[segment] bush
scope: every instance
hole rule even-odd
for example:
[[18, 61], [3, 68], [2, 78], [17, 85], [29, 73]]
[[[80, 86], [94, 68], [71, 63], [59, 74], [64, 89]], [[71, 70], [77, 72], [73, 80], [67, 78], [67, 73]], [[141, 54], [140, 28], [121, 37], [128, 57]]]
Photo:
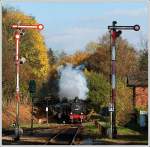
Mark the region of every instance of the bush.
[[110, 95], [109, 91], [110, 89], [110, 85], [109, 83], [103, 74], [94, 72], [85, 71], [85, 74], [87, 78], [89, 91], [88, 96], [89, 102], [92, 107], [98, 114], [100, 110], [100, 109], [105, 106], [108, 106], [109, 98], [110, 100]]
[[117, 85], [117, 90], [116, 105], [116, 118], [117, 124], [122, 125], [122, 126], [128, 123], [131, 119], [131, 115], [133, 111], [132, 98], [132, 90], [130, 88], [126, 87], [126, 83], [123, 81], [119, 79], [117, 82], [118, 82]]

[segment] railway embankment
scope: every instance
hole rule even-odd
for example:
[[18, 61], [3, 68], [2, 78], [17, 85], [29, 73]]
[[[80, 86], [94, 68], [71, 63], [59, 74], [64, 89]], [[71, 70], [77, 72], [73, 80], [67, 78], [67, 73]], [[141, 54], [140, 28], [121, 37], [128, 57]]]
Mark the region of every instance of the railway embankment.
[[[8, 128], [6, 129], [10, 128], [15, 121], [16, 119], [16, 104], [15, 102], [11, 102], [4, 106], [3, 107], [2, 111], [3, 111], [2, 123], [3, 129]], [[30, 122], [31, 118], [31, 105], [29, 104], [20, 104], [20, 114], [19, 119], [20, 117], [20, 123], [24, 124], [28, 124]]]

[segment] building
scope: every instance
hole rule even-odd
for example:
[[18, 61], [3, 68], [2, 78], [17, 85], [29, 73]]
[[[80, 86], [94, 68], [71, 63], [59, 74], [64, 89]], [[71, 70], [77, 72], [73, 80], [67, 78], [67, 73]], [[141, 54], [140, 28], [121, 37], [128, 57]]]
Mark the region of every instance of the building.
[[136, 108], [147, 110], [148, 108], [148, 77], [147, 72], [143, 72], [143, 73], [131, 75], [127, 77], [127, 86], [132, 88], [133, 90], [133, 107]]
[[143, 73], [139, 73], [133, 74], [127, 77], [127, 86], [132, 88], [133, 92], [133, 101], [132, 99], [133, 104], [133, 108], [137, 109], [140, 113], [139, 120], [139, 122], [141, 126], [145, 126], [146, 122], [145, 124], [145, 119], [147, 119], [148, 109], [148, 73], [146, 72], [141, 72]]

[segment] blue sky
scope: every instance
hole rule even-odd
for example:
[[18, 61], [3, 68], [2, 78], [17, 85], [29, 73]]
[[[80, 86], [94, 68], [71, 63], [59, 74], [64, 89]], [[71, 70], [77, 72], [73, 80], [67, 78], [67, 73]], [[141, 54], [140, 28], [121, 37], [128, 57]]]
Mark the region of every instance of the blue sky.
[[11, 6], [25, 13], [25, 14], [34, 16], [38, 22], [44, 24], [45, 27], [42, 33], [45, 39], [46, 44], [48, 47], [58, 51], [59, 52], [64, 51], [69, 54], [72, 54], [78, 50], [84, 50], [87, 43], [94, 41], [98, 41], [98, 37], [100, 37], [108, 31], [106, 26], [111, 25], [113, 20], [117, 20], [118, 25], [131, 25], [138, 24], [141, 26], [141, 30], [139, 32], [129, 31], [123, 31], [122, 37], [125, 38], [138, 49], [140, 48], [140, 38], [142, 37], [147, 38], [148, 34], [148, 13], [147, 2], [143, 1], [138, 3], [137, 2], [133, 3], [125, 2], [115, 3], [110, 2], [104, 3], [105, 2], [93, 3], [63, 3], [41, 2], [11, 2], [11, 4], [9, 0], [6, 0], [5, 3], [3, 1], [3, 6], [11, 7]]

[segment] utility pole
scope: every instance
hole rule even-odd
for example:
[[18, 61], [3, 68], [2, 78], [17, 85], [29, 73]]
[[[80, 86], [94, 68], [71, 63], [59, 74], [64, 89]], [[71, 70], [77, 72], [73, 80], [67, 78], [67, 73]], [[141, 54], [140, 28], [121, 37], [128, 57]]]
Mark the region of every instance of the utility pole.
[[48, 120], [48, 98], [47, 100], [47, 105], [46, 109], [47, 121], [47, 125], [49, 123]]
[[15, 59], [16, 63], [16, 121], [15, 136], [15, 140], [19, 140], [20, 138], [20, 132], [19, 117], [19, 105], [20, 101], [19, 86], [19, 66], [21, 63], [22, 62], [19, 57], [19, 43], [21, 35], [25, 34], [24, 33], [24, 29], [36, 29], [41, 30], [45, 27], [41, 24], [33, 25], [22, 25], [14, 24], [16, 25], [12, 25], [11, 28], [16, 30], [15, 33], [16, 50], [16, 55]]
[[48, 126], [49, 120], [49, 101], [51, 97], [49, 96], [47, 97], [45, 97], [46, 105], [46, 110], [45, 108], [46, 114], [47, 124]]
[[110, 36], [112, 41], [111, 42], [111, 83], [112, 87], [111, 92], [111, 101], [109, 110], [110, 112], [110, 118], [111, 126], [110, 130], [111, 130], [110, 132], [111, 138], [116, 138], [117, 133], [116, 122], [116, 41], [117, 37], [119, 37], [120, 36], [122, 32], [121, 30], [131, 30], [138, 31], [140, 30], [140, 26], [139, 25], [129, 26], [116, 26], [117, 22], [115, 21], [113, 21], [112, 24], [112, 26], [108, 26], [108, 30], [109, 30], [111, 36]]

